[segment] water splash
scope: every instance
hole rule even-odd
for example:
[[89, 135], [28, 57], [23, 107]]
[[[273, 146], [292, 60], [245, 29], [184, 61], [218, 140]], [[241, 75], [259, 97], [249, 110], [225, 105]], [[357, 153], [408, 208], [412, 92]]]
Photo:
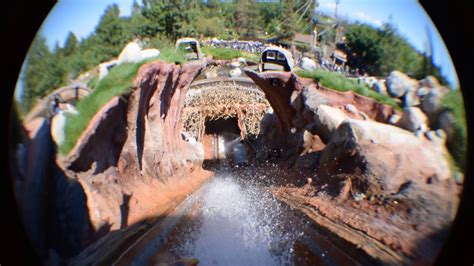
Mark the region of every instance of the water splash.
[[194, 224], [184, 234], [183, 241], [175, 246], [173, 252], [180, 257], [191, 257], [199, 259], [201, 265], [291, 265], [293, 241], [302, 234], [298, 232], [299, 225], [285, 219], [283, 207], [268, 190], [260, 186], [254, 180], [240, 181], [234, 178], [228, 173], [226, 174], [218, 174], [208, 187], [204, 197], [202, 211]]

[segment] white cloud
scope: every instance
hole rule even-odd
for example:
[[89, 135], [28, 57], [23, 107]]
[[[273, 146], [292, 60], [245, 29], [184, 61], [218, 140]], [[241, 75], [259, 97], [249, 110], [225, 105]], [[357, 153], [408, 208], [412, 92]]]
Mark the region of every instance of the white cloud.
[[324, 9], [330, 9], [334, 10], [336, 6], [335, 2], [333, 1], [329, 2], [324, 2], [320, 3], [318, 7]]
[[377, 26], [379, 26], [383, 25], [383, 21], [376, 19], [369, 15], [361, 11], [359, 11], [355, 13], [355, 17], [363, 21], [363, 22], [367, 22], [373, 24]]

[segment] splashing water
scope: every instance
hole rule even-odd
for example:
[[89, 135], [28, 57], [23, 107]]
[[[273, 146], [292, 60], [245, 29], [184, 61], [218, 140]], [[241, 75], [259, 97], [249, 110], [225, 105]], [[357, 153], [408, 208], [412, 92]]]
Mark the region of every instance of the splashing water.
[[285, 218], [283, 207], [272, 195], [268, 190], [251, 181], [240, 182], [228, 174], [218, 174], [208, 186], [204, 196], [202, 210], [197, 219], [187, 230], [184, 234], [183, 240], [174, 247], [173, 253], [180, 257], [191, 257], [196, 258], [200, 261], [200, 265], [284, 265], [291, 264], [293, 250], [292, 246], [295, 239], [303, 233], [298, 233], [299, 226], [297, 221], [288, 222]]

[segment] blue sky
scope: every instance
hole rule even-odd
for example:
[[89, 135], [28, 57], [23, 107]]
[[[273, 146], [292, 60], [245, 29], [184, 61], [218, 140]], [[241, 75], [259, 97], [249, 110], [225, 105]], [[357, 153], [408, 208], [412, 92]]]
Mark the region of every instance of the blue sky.
[[[107, 6], [115, 3], [119, 5], [121, 16], [130, 16], [133, 0], [59, 0], [43, 23], [41, 31], [44, 36], [47, 37], [48, 43], [50, 47], [54, 47], [57, 40], [62, 47], [69, 31], [72, 31], [79, 39], [84, 38], [93, 32], [99, 21], [99, 20]], [[137, 3], [141, 4], [141, 0], [138, 0]]]
[[[388, 21], [391, 15], [391, 21], [402, 35], [419, 51], [425, 51], [428, 44], [427, 40], [426, 27], [430, 29], [432, 37], [435, 63], [442, 67], [442, 72], [456, 88], [458, 81], [456, 73], [448, 52], [440, 36], [432, 22], [416, 0], [340, 0], [338, 7], [338, 16], [351, 20], [356, 20], [378, 26]], [[122, 16], [130, 16], [133, 0], [59, 0], [45, 20], [40, 29], [41, 34], [46, 37], [51, 48], [58, 42], [62, 47], [69, 31], [71, 31], [80, 39], [84, 38], [93, 32], [106, 7], [114, 3], [118, 3]], [[317, 11], [333, 15], [336, 2], [335, 0], [317, 0], [319, 4]], [[141, 5], [141, 0], [136, 1]], [[16, 86], [21, 88], [21, 83]]]

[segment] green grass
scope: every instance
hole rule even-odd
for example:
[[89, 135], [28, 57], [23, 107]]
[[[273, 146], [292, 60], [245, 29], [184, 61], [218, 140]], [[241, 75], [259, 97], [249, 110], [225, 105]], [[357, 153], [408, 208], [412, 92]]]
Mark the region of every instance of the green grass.
[[94, 75], [88, 83], [87, 86], [91, 89], [95, 89], [97, 86], [99, 82], [99, 75]]
[[295, 44], [298, 50], [302, 52], [309, 52], [311, 50], [311, 46], [306, 43], [295, 42]]
[[157, 59], [162, 60], [168, 63], [173, 63], [180, 64], [180, 65], [186, 62], [186, 60], [184, 56], [184, 52], [177, 50], [173, 47], [165, 47], [167, 48], [162, 48], [158, 57], [154, 59], [148, 59], [145, 61], [152, 61]]
[[401, 108], [394, 99], [386, 95], [381, 94], [370, 89], [366, 85], [358, 84], [354, 81], [347, 78], [341, 74], [323, 70], [319, 69], [313, 71], [301, 70], [296, 71], [296, 74], [301, 77], [314, 79], [318, 80], [321, 85], [335, 90], [342, 91], [353, 91], [359, 94], [373, 99], [381, 103], [389, 105], [398, 110], [401, 110]]
[[459, 88], [457, 90], [451, 91], [444, 96], [442, 102], [443, 108], [451, 111], [454, 115], [456, 121], [454, 134], [453, 141], [447, 143], [447, 147], [456, 163], [457, 169], [464, 169], [466, 161], [467, 145], [467, 127], [465, 115], [465, 111], [464, 107], [462, 94]]
[[202, 51], [207, 55], [205, 56], [211, 55], [214, 59], [221, 60], [230, 60], [235, 58], [242, 57], [250, 61], [257, 62], [259, 61], [259, 56], [254, 54], [237, 50], [229, 48], [217, 47], [216, 48], [209, 46], [204, 46], [203, 48], [202, 46]]
[[111, 98], [125, 94], [131, 90], [133, 79], [136, 75], [141, 65], [157, 60], [161, 60], [170, 63], [182, 64], [186, 61], [183, 54], [170, 47], [166, 47], [160, 51], [160, 55], [157, 57], [150, 58], [137, 63], [128, 63], [117, 66], [110, 70], [109, 74], [100, 81], [95, 77], [89, 82], [90, 86], [95, 88], [91, 95], [78, 102], [76, 107], [79, 112], [79, 115], [68, 115], [65, 127], [65, 141], [59, 147], [59, 152], [64, 155], [70, 152], [76, 143], [81, 134], [87, 127], [90, 121], [100, 108], [108, 102]]
[[221, 60], [230, 60], [235, 58], [242, 57], [242, 52], [233, 49], [227, 48], [218, 47], [214, 48], [209, 46], [204, 46], [206, 47], [202, 47], [202, 51], [207, 55], [211, 55], [214, 59]]
[[257, 63], [260, 61], [260, 56], [252, 53], [246, 52], [242, 52], [242, 57], [246, 59], [247, 61], [251, 61]]
[[113, 97], [118, 95], [122, 95], [130, 90], [132, 86], [132, 81], [142, 63], [142, 62], [138, 63], [129, 63], [118, 66], [112, 69], [107, 76], [102, 79], [98, 84], [95, 90], [86, 98], [78, 102], [76, 107], [79, 112], [79, 115], [68, 115], [65, 127], [65, 140], [59, 147], [60, 154], [67, 154], [74, 146], [77, 140], [88, 125], [93, 116], [97, 113], [97, 111]]

